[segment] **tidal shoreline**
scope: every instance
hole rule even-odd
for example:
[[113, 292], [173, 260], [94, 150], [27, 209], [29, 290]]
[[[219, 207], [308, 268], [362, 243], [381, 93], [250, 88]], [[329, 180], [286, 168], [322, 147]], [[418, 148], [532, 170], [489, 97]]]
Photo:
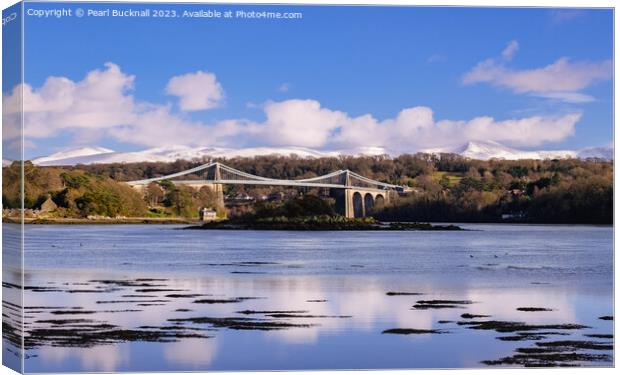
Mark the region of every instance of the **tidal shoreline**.
[[[196, 224], [198, 220], [194, 220], [182, 218], [159, 218], [137, 217], [133, 217], [131, 218], [99, 218], [95, 219], [81, 218], [24, 218], [24, 224], [69, 224], [71, 225], [108, 224], [114, 225], [125, 224]], [[3, 218], [3, 223], [21, 224], [20, 218], [7, 218]]]

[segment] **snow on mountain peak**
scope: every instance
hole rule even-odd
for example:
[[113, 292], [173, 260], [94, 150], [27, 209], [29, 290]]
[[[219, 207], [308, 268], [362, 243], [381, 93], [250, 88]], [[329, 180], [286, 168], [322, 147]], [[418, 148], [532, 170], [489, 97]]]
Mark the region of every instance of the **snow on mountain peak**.
[[493, 158], [510, 160], [529, 159], [546, 159], [581, 158], [596, 157], [606, 159], [613, 159], [613, 149], [604, 147], [584, 149], [576, 151], [572, 150], [530, 151], [518, 150], [493, 141], [470, 141], [460, 147], [452, 148], [429, 149], [421, 152], [424, 152], [437, 154], [442, 153], [454, 153], [471, 159], [488, 160]]
[[93, 155], [97, 155], [113, 153], [115, 152], [113, 150], [102, 147], [80, 147], [82, 148], [71, 149], [60, 151], [47, 156], [37, 158], [32, 160], [34, 164], [40, 164], [45, 165], [45, 163], [50, 162], [57, 160], [85, 157]]
[[[335, 151], [323, 151], [300, 147], [255, 147], [238, 149], [210, 147], [195, 147], [172, 145], [131, 152], [118, 152], [102, 147], [84, 147], [76, 149], [60, 151], [51, 155], [34, 159], [33, 164], [46, 166], [55, 165], [97, 164], [112, 163], [157, 162], [173, 162], [180, 159], [187, 160], [217, 158], [250, 157], [265, 155], [272, 155], [289, 156], [293, 154], [306, 158], [331, 157], [341, 155], [373, 155], [390, 154], [384, 147], [361, 147], [354, 149]], [[590, 148], [576, 151], [566, 150], [544, 151], [524, 151], [512, 148], [493, 141], [470, 141], [460, 147], [420, 150], [423, 152], [436, 154], [445, 153], [453, 153], [472, 159], [487, 160], [493, 158], [512, 160], [525, 159], [582, 158], [595, 157], [613, 160], [613, 148], [606, 147]]]

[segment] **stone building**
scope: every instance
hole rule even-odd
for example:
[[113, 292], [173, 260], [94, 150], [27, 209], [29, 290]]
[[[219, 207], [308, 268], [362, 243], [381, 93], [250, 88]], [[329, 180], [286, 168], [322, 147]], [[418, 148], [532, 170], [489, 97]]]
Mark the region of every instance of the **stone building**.
[[51, 196], [47, 196], [49, 197], [41, 204], [40, 212], [43, 213], [45, 213], [52, 212], [56, 210], [58, 206], [55, 204], [51, 198]]
[[217, 215], [216, 211], [210, 208], [201, 208], [199, 212], [199, 214], [200, 220], [204, 221], [204, 222], [216, 220], [217, 219]]

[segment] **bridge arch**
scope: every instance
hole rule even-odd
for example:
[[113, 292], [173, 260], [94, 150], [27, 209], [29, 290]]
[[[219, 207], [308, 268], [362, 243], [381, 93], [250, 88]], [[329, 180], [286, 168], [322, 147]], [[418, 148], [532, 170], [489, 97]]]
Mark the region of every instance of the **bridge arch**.
[[356, 191], [353, 195], [353, 209], [354, 217], [357, 218], [363, 217], [365, 216], [364, 207], [364, 201], [362, 197], [362, 194]]
[[372, 194], [368, 192], [364, 195], [364, 216], [368, 215], [372, 210], [374, 206], [375, 200]]
[[375, 198], [375, 206], [378, 208], [384, 207], [385, 203], [385, 197], [381, 194], [377, 194]]

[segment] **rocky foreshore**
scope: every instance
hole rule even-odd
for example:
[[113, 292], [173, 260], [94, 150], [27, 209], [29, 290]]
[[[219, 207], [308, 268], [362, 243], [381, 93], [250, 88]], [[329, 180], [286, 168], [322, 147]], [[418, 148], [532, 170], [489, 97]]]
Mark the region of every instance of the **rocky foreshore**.
[[215, 221], [209, 222], [199, 225], [187, 227], [186, 229], [195, 229], [244, 230], [291, 230], [314, 231], [430, 231], [459, 231], [464, 229], [455, 225], [435, 225], [428, 223], [385, 223], [377, 221], [371, 218], [348, 219], [341, 216], [311, 216], [313, 217], [292, 218], [280, 217], [251, 220], [235, 220]]

